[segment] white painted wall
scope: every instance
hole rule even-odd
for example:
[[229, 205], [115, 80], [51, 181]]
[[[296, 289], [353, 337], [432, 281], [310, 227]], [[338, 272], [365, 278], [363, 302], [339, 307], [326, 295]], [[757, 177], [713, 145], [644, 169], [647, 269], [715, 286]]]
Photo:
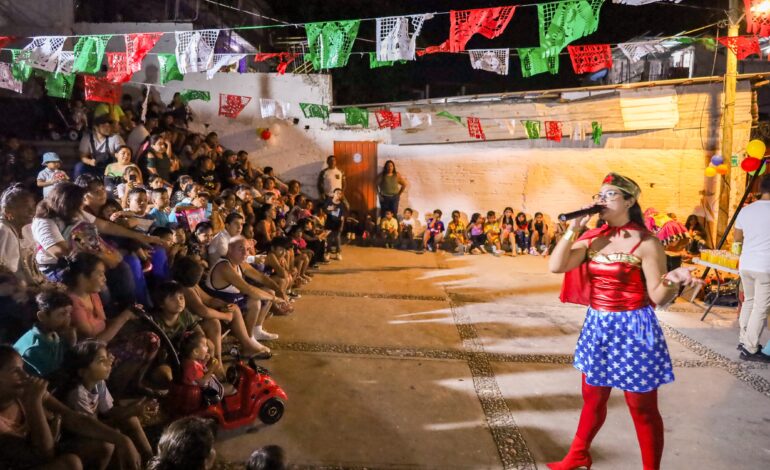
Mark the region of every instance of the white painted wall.
[[[467, 214], [491, 210], [501, 211], [506, 205], [531, 214], [541, 211], [552, 217], [563, 211], [575, 209], [590, 201], [608, 171], [614, 171], [635, 179], [642, 188], [641, 202], [644, 208], [652, 206], [661, 211], [674, 212], [683, 219], [701, 204], [701, 193], [704, 187], [703, 169], [711, 152], [704, 150], [609, 148], [532, 148], [532, 141], [460, 143], [441, 145], [391, 145], [387, 131], [336, 128], [317, 119], [304, 119], [299, 108], [299, 102], [326, 103], [331, 102], [331, 82], [327, 75], [236, 74], [219, 74], [211, 82], [202, 74], [188, 75], [183, 82], [172, 82], [158, 89], [164, 102], [169, 102], [174, 92], [189, 89], [209, 90], [212, 95], [212, 102], [192, 101], [191, 106], [197, 117], [193, 127], [203, 132], [206, 125], [219, 133], [221, 141], [229, 148], [249, 151], [252, 159], [260, 166], [272, 165], [283, 178], [300, 180], [310, 194], [314, 195], [315, 181], [327, 155], [332, 153], [334, 140], [362, 141], [367, 140], [377, 141], [380, 165], [391, 158], [411, 185], [401, 200], [401, 207], [412, 206], [421, 216], [437, 207], [447, 213], [455, 208]], [[260, 117], [258, 97], [267, 97], [290, 102], [292, 116], [300, 118], [299, 124]], [[219, 92], [255, 97], [235, 120], [217, 116]], [[257, 128], [270, 128], [274, 135], [267, 144], [258, 137]], [[334, 114], [331, 121], [342, 123], [341, 114]]]

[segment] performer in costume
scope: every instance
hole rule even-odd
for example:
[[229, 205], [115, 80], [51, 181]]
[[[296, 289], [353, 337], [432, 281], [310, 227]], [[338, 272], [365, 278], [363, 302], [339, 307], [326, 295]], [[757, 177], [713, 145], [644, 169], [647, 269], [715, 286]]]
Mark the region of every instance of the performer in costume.
[[645, 470], [659, 470], [663, 447], [663, 424], [657, 405], [657, 388], [674, 380], [671, 361], [663, 333], [654, 312], [654, 304], [665, 304], [674, 300], [681, 285], [692, 285], [701, 281], [692, 276], [690, 268], [680, 268], [667, 273], [664, 249], [659, 240], [646, 229], [638, 201], [641, 189], [633, 180], [611, 172], [604, 180], [600, 192], [594, 196], [594, 204], [604, 205], [600, 217], [608, 223], [599, 228], [587, 231], [576, 241], [578, 233], [583, 230], [590, 217], [573, 220], [554, 250], [548, 266], [552, 272], [566, 273], [561, 295], [561, 301], [588, 305], [587, 316], [575, 351], [574, 366], [582, 372], [582, 393], [584, 401], [576, 434], [567, 456], [562, 461], [547, 464], [553, 470], [565, 470], [591, 466], [590, 445], [605, 420], [608, 400], [612, 387], [623, 390], [636, 430]]

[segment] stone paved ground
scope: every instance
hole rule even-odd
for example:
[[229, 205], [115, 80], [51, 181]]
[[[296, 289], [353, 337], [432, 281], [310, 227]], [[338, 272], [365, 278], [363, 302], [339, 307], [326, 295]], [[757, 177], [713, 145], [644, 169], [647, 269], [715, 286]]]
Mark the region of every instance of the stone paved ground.
[[[283, 445], [292, 463], [302, 468], [379, 469], [538, 469], [565, 454], [575, 430], [581, 404], [579, 373], [571, 367], [571, 356], [583, 319], [583, 308], [559, 304], [557, 295], [562, 277], [547, 272], [545, 259], [529, 257], [454, 256], [347, 247], [343, 261], [322, 268], [297, 302], [294, 316], [269, 319], [268, 329], [282, 335], [272, 346], [276, 356], [266, 363], [290, 397], [284, 419], [275, 425], [222, 435], [218, 454], [231, 461], [243, 461], [254, 447], [269, 444]], [[659, 313], [675, 363], [677, 381], [660, 389], [661, 409], [667, 429], [663, 469], [770, 469], [770, 368], [740, 363], [735, 350], [735, 311], [723, 310], [701, 323], [697, 309], [683, 302]], [[594, 468], [622, 470], [642, 468], [632, 423], [621, 393], [616, 391], [611, 398], [608, 420], [593, 445]]]

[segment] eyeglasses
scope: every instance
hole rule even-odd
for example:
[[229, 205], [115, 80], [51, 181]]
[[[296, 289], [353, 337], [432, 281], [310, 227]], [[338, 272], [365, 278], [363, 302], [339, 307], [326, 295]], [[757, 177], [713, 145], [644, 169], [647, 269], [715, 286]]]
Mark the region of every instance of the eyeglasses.
[[609, 190], [602, 193], [598, 193], [592, 196], [593, 202], [604, 201], [613, 201], [617, 199], [624, 194], [620, 191], [613, 190]]

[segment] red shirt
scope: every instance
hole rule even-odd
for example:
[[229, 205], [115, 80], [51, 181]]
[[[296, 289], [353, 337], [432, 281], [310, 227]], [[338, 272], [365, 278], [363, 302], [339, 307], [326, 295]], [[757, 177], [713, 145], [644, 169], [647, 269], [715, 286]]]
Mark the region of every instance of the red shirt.
[[197, 382], [205, 375], [206, 370], [203, 364], [196, 360], [189, 359], [185, 359], [182, 364], [183, 378], [183, 382], [188, 385], [201, 385]]

